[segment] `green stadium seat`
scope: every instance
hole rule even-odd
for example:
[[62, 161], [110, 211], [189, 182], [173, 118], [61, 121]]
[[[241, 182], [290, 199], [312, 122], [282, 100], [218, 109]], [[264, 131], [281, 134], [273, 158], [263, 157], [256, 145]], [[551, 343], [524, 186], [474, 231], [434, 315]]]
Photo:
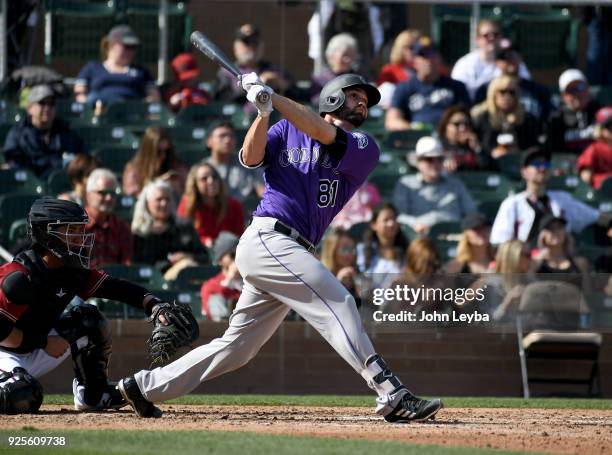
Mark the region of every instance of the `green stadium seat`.
[[206, 129], [200, 126], [174, 126], [174, 127], [167, 129], [167, 131], [175, 145], [178, 143], [194, 145], [196, 144], [203, 147], [203, 144], [207, 134]]
[[440, 222], [433, 225], [430, 229], [427, 236], [436, 241], [439, 240], [448, 240], [452, 237], [461, 235], [462, 231], [460, 222], [450, 221], [446, 222]]
[[558, 175], [573, 174], [576, 170], [576, 165], [577, 155], [573, 154], [561, 153], [555, 152], [551, 154], [551, 172], [553, 175], [560, 174]]
[[375, 173], [395, 174], [399, 177], [400, 176], [409, 173], [410, 167], [408, 163], [404, 154], [399, 155], [388, 151], [381, 152], [379, 161], [374, 171]]
[[591, 86], [590, 89], [591, 96], [595, 98], [601, 105], [612, 105], [612, 86]]
[[0, 100], [0, 124], [7, 124], [12, 125], [20, 121], [26, 114], [26, 112], [18, 106], [11, 102], [3, 99], [4, 100]]
[[599, 194], [602, 199], [604, 198], [610, 200], [612, 200], [612, 177], [606, 177], [608, 178], [604, 179], [598, 191]]
[[458, 242], [450, 240], [435, 240], [436, 248], [441, 258], [442, 262], [446, 262], [455, 258], [457, 254], [457, 250]]
[[419, 237], [419, 236], [410, 225], [400, 223], [400, 228], [402, 232], [406, 238], [408, 240], [411, 242]]
[[[0, 124], [0, 146], [2, 146], [3, 147], [7, 136], [10, 130], [13, 126], [13, 124], [3, 123], [5, 124]], [[2, 152], [0, 155], [1, 155], [0, 159], [3, 159], [4, 154]]]
[[125, 101], [123, 102], [115, 102], [108, 105], [99, 119], [99, 124], [108, 126], [119, 125], [124, 126], [132, 130], [143, 130], [150, 125], [169, 126], [174, 125], [174, 117], [164, 104], [158, 102], [154, 103], [150, 103], [142, 101]]
[[196, 319], [201, 320], [203, 319], [200, 292], [195, 290], [191, 292], [174, 290], [153, 290], [152, 292], [159, 298], [164, 301], [170, 302], [174, 301], [178, 303], [189, 305]]
[[9, 245], [10, 241], [10, 230], [16, 220], [27, 218], [31, 204], [40, 197], [39, 195], [27, 194], [6, 194], [1, 196], [0, 197], [0, 243], [3, 245]]
[[432, 129], [419, 129], [417, 130], [409, 130], [388, 132], [383, 142], [384, 147], [390, 149], [401, 150], [406, 152], [414, 150], [417, 142], [421, 137], [427, 136], [432, 134]]
[[201, 266], [193, 266], [184, 268], [178, 273], [173, 285], [175, 289], [183, 291], [199, 291], [204, 281], [205, 281], [213, 277], [219, 273], [221, 269], [219, 266], [207, 265], [203, 265]]
[[59, 169], [52, 172], [47, 179], [46, 186], [48, 195], [56, 196], [62, 193], [71, 191], [72, 187], [68, 175], [64, 169]]
[[478, 211], [485, 215], [492, 224], [494, 221], [502, 201], [503, 200], [488, 199], [490, 200], [483, 200], [478, 203]]
[[110, 169], [116, 174], [121, 175], [127, 162], [132, 159], [136, 152], [136, 150], [130, 147], [122, 146], [110, 146], [97, 149], [92, 152], [92, 155], [99, 159], [103, 167]]
[[117, 216], [129, 224], [131, 224], [133, 216], [134, 207], [137, 199], [133, 196], [131, 196], [120, 194], [117, 197], [116, 205], [114, 211]]
[[496, 159], [495, 161], [501, 173], [513, 180], [521, 180], [522, 155], [519, 153], [508, 153]]
[[201, 143], [197, 144], [181, 143], [174, 143], [175, 149], [181, 159], [186, 165], [191, 166], [197, 163], [210, 156], [210, 151]]
[[586, 185], [578, 175], [574, 174], [567, 174], [569, 175], [552, 176], [549, 178], [548, 185], [548, 189], [553, 190], [563, 190], [572, 193], [578, 190], [579, 187]]
[[514, 190], [514, 185], [509, 178], [502, 174], [489, 172], [469, 171], [460, 171], [454, 175], [461, 179], [476, 201], [492, 199], [502, 200]]
[[9, 231], [9, 245], [12, 247], [17, 244], [17, 243], [28, 239], [28, 225], [27, 218], [21, 218], [14, 221], [11, 225]]
[[97, 148], [109, 146], [127, 146], [136, 149], [139, 143], [138, 138], [132, 134], [129, 130], [122, 126], [99, 126], [90, 125], [86, 126], [77, 126], [72, 130], [83, 140], [87, 150], [93, 150]]
[[74, 99], [56, 99], [56, 112], [59, 117], [67, 122], [71, 125], [74, 126], [78, 124], [91, 124], [93, 116], [93, 111], [88, 105], [76, 102]]
[[236, 116], [242, 116], [242, 106], [231, 103], [212, 103], [204, 105], [190, 105], [180, 110], [177, 114], [175, 120], [175, 124], [183, 126], [188, 125], [194, 125], [205, 128], [207, 125], [216, 120], [227, 120], [231, 121]]
[[0, 194], [18, 193], [22, 193], [42, 195], [44, 189], [43, 185], [40, 181], [31, 171], [24, 169], [0, 169]]
[[367, 222], [362, 222], [356, 223], [350, 226], [349, 230], [348, 228], [348, 233], [358, 242], [362, 241], [363, 239], [364, 234], [367, 230], [369, 227], [370, 223], [366, 221]]
[[101, 268], [112, 277], [120, 278], [149, 287], [160, 289], [168, 289], [168, 283], [164, 280], [160, 271], [151, 265], [143, 264], [133, 264], [129, 265], [119, 264], [109, 264], [102, 267]]
[[401, 176], [397, 172], [393, 171], [391, 172], [374, 172], [369, 176], [368, 181], [377, 187], [382, 198], [386, 200], [390, 200], [397, 182]]
[[375, 106], [370, 109], [369, 108], [368, 117], [360, 128], [371, 135], [381, 139], [385, 136], [386, 132], [385, 127], [385, 113], [382, 107], [378, 106]]

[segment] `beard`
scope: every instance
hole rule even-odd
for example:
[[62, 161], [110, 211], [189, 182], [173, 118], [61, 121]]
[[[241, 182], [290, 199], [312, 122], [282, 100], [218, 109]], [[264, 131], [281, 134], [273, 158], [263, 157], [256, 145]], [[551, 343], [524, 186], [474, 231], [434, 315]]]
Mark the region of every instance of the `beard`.
[[358, 128], [363, 124], [367, 117], [359, 112], [358, 113], [356, 108], [351, 110], [345, 105], [342, 105], [338, 110], [333, 113], [333, 115], [344, 121], [348, 122], [356, 128]]

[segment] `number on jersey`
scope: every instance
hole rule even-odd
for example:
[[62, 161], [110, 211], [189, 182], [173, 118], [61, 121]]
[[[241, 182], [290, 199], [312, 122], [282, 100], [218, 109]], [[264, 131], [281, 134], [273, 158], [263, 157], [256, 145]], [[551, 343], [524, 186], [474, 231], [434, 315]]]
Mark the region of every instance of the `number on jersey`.
[[320, 179], [319, 181], [318, 204], [319, 208], [334, 207], [336, 200], [338, 185], [338, 180]]

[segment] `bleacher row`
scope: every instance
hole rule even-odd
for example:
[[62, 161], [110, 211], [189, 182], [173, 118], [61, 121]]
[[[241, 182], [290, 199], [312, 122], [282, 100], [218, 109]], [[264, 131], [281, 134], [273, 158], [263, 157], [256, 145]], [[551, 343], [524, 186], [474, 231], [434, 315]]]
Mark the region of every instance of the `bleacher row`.
[[[97, 156], [104, 166], [115, 172], [120, 179], [125, 163], [134, 155], [139, 143], [139, 137], [147, 126], [160, 125], [167, 128], [181, 158], [190, 166], [208, 155], [203, 143], [208, 125], [218, 119], [230, 120], [236, 128], [240, 144], [251, 118], [244, 114], [241, 106], [229, 104], [192, 105], [173, 115], [162, 103], [125, 102], [109, 105], [102, 116], [95, 116], [90, 110], [71, 100], [57, 100], [58, 115], [69, 123], [74, 132], [82, 138], [88, 151]], [[10, 248], [26, 236], [26, 216], [28, 208], [33, 200], [43, 194], [56, 195], [71, 188], [64, 170], [54, 171], [44, 183], [27, 170], [2, 169], [0, 173], [0, 244]], [[384, 130], [384, 111], [374, 107], [362, 128], [377, 138], [382, 150], [380, 163], [369, 178], [386, 200], [390, 199], [397, 180], [407, 173], [415, 172], [406, 159], [407, 152], [411, 151], [420, 137], [431, 134], [431, 130], [425, 129], [390, 133]], [[520, 170], [520, 155], [508, 155], [497, 161], [499, 172], [475, 171], [455, 173], [464, 182], [477, 202], [480, 210], [493, 220], [502, 199], [521, 189]], [[219, 269], [209, 266], [188, 270], [174, 283], [164, 282], [159, 271], [148, 265], [137, 265], [132, 267], [116, 266], [113, 273], [138, 281], [177, 299], [191, 303], [200, 312], [199, 285]], [[551, 177], [550, 188], [566, 190], [587, 203], [602, 210], [612, 210], [612, 178], [597, 191], [585, 184], [568, 164], [574, 157], [553, 153], [552, 174], [562, 174]], [[434, 239], [444, 260], [454, 257], [460, 228], [459, 223], [443, 223], [433, 227], [429, 235]], [[578, 253], [594, 261], [603, 252], [603, 247], [597, 244], [593, 228], [588, 228], [577, 239]], [[0, 105], [0, 138], [3, 142], [8, 129], [26, 113], [4, 100]], [[130, 223], [135, 201], [131, 196], [119, 195], [118, 199], [117, 214]], [[121, 305], [103, 301], [101, 305], [110, 316], [124, 317], [137, 316]], [[359, 240], [367, 223], [352, 226], [351, 231]], [[408, 239], [414, 239], [418, 235], [408, 226], [401, 226]], [[254, 200], [244, 205], [247, 218], [258, 201]]]

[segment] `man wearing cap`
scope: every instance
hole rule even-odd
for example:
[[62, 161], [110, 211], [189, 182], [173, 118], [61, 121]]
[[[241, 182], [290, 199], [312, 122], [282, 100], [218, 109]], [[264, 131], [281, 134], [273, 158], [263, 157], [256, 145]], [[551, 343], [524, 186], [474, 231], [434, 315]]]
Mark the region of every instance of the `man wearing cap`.
[[497, 214], [492, 228], [491, 239], [491, 244], [500, 244], [507, 241], [517, 239], [535, 246], [540, 220], [548, 215], [563, 216], [567, 221], [568, 230], [578, 233], [587, 226], [597, 221], [600, 213], [595, 209], [575, 198], [565, 191], [547, 190], [550, 164], [548, 155], [539, 148], [534, 148], [525, 154], [522, 165], [521, 174], [526, 184], [526, 189], [518, 194], [509, 196], [502, 202]]
[[417, 233], [426, 234], [433, 225], [440, 222], [453, 221], [459, 221], [468, 213], [476, 211], [476, 206], [468, 190], [461, 180], [443, 173], [444, 150], [441, 144], [437, 139], [428, 136], [420, 139], [416, 146], [416, 165], [419, 172], [416, 174], [403, 176], [396, 184], [393, 195], [393, 203], [398, 211], [398, 222], [410, 225]]
[[[451, 73], [451, 77], [464, 83], [471, 97], [474, 97], [477, 89], [483, 84], [492, 80], [496, 75], [497, 70], [495, 62], [496, 51], [500, 46], [502, 35], [500, 24], [489, 19], [484, 19], [478, 22], [476, 43], [477, 49], [460, 58], [455, 64]], [[521, 62], [518, 69], [518, 74], [523, 78], [529, 79], [531, 76], [525, 64]]]
[[51, 87], [47, 85], [39, 85], [30, 89], [27, 100], [27, 115], [17, 124], [10, 129], [4, 144], [4, 159], [12, 167], [29, 169], [39, 177], [44, 179], [53, 171], [61, 168], [77, 154], [86, 152], [84, 146], [80, 138], [70, 130], [67, 124], [56, 116], [55, 101], [55, 95]]
[[[500, 47], [495, 54], [495, 64], [496, 68], [495, 77], [505, 75], [517, 78], [518, 80], [520, 92], [520, 101], [526, 111], [534, 115], [542, 125], [547, 121], [551, 111], [552, 105], [551, 96], [549, 91], [546, 87], [520, 75], [519, 69], [522, 62], [521, 56], [508, 40], [503, 40]], [[475, 95], [475, 103], [481, 103], [486, 99], [489, 80], [478, 88]]]
[[470, 105], [470, 99], [463, 83], [440, 74], [441, 62], [440, 56], [429, 37], [423, 36], [418, 39], [413, 48], [415, 75], [407, 81], [398, 84], [392, 98], [391, 105], [386, 114], [385, 121], [385, 129], [393, 131], [415, 128], [417, 124], [435, 127], [440, 119], [445, 109], [453, 105], [459, 104]]
[[159, 101], [160, 97], [159, 92], [151, 75], [146, 68], [131, 64], [140, 43], [139, 39], [130, 27], [126, 25], [116, 25], [102, 40], [104, 62], [91, 61], [82, 68], [76, 79], [74, 90], [78, 102], [98, 106], [99, 102], [104, 106], [111, 102], [129, 100], [145, 100], [149, 102]]
[[[261, 40], [259, 30], [252, 24], [244, 24], [236, 30], [233, 48], [236, 65], [242, 74], [256, 72], [264, 83], [269, 86], [277, 93], [285, 93], [293, 84], [290, 76], [276, 66], [263, 59], [264, 45]], [[215, 84], [214, 98], [219, 101], [236, 103], [245, 104], [244, 93], [239, 84], [237, 78], [222, 67], [218, 72]]]
[[559, 79], [559, 90], [564, 103], [559, 110], [552, 114], [547, 126], [546, 150], [550, 153], [569, 153], [579, 155], [593, 140], [595, 116], [601, 105], [595, 100], [591, 99], [587, 79], [579, 69], [568, 69], [562, 73]]
[[596, 115], [596, 122], [595, 135], [596, 141], [587, 147], [577, 160], [576, 166], [581, 178], [587, 183], [597, 189], [599, 189], [603, 181], [607, 178], [612, 177], [612, 105], [599, 110]]
[[242, 289], [243, 282], [235, 262], [235, 255], [239, 240], [238, 236], [226, 231], [222, 231], [215, 241], [212, 249], [213, 257], [213, 263], [221, 267], [221, 271], [215, 276], [204, 282], [201, 289], [202, 314], [208, 319], [214, 321], [227, 320], [240, 296]]
[[260, 169], [248, 169], [241, 165], [238, 156], [238, 151], [236, 147], [236, 135], [234, 127], [230, 121], [220, 121], [211, 124], [206, 135], [205, 144], [212, 155], [203, 161], [214, 166], [225, 183], [228, 194], [242, 203], [247, 197], [255, 195], [260, 197], [263, 193], [264, 188], [263, 171]]
[[180, 53], [171, 61], [171, 67], [174, 73], [176, 82], [168, 89], [165, 95], [165, 100], [174, 112], [176, 112], [185, 107], [192, 104], [198, 104], [202, 105], [207, 104], [211, 101], [211, 95], [206, 91], [200, 88], [198, 79], [200, 71], [196, 61], [192, 54], [188, 53]]

